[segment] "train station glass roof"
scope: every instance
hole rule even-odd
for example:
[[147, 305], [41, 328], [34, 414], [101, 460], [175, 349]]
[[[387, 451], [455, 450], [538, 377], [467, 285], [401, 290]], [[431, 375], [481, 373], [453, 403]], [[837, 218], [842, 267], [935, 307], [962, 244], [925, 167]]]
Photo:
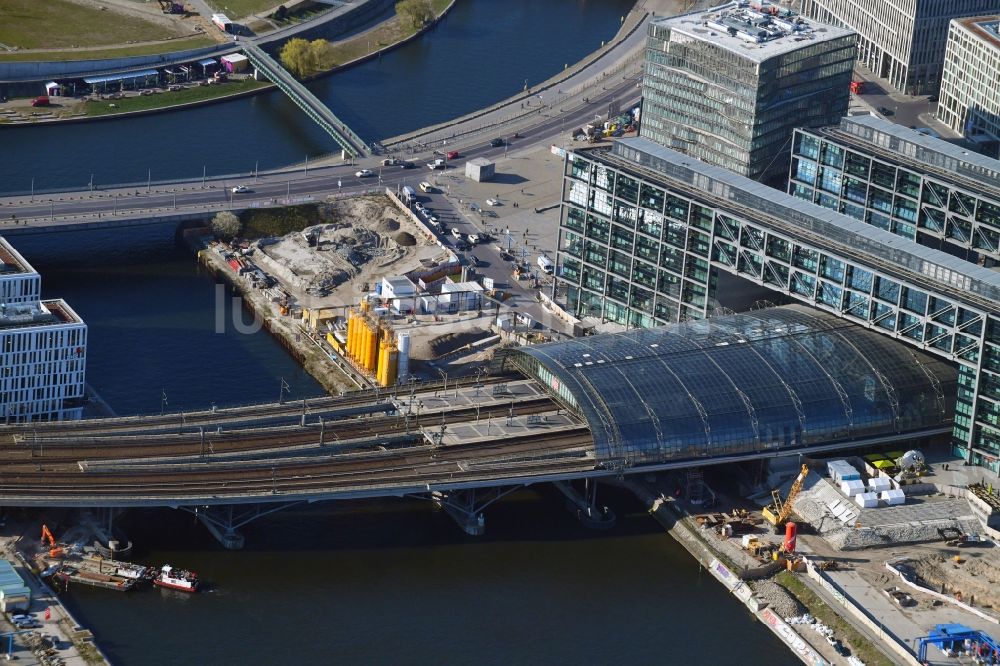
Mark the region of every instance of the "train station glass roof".
[[827, 313], [793, 305], [676, 324], [519, 348], [511, 352], [507, 361], [542, 382], [550, 391], [588, 420], [594, 437], [597, 457], [603, 464], [647, 464], [802, 447], [920, 431], [949, 424], [953, 416], [957, 371], [950, 364]]

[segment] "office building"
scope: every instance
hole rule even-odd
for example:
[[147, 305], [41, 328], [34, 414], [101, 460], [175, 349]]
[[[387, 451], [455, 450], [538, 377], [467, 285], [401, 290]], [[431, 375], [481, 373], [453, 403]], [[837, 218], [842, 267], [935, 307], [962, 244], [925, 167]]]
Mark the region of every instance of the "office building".
[[[611, 148], [586, 148], [566, 154], [557, 267], [557, 298], [567, 311], [580, 318], [597, 317], [637, 328], [704, 317], [712, 312], [718, 273], [737, 276], [910, 346], [942, 358], [958, 366], [958, 385], [952, 439], [954, 452], [974, 464], [1000, 471], [1000, 273], [991, 270], [686, 156], [641, 137], [616, 141]], [[937, 405], [950, 411], [950, 397], [941, 394]], [[891, 407], [895, 418], [904, 418], [899, 403]]]
[[1000, 262], [1000, 161], [983, 156], [942, 140], [873, 116], [863, 115], [843, 118], [838, 125], [825, 128], [796, 130], [793, 142], [788, 191], [795, 196], [839, 212], [908, 239], [943, 249], [957, 256], [991, 265]]
[[997, 157], [1000, 146], [1000, 15], [952, 20], [949, 28], [937, 115], [938, 119], [973, 142], [980, 144], [979, 150]]
[[9, 423], [43, 420], [64, 420], [81, 418], [85, 392], [86, 342], [87, 327], [64, 300], [40, 300], [40, 276], [16, 250], [0, 237], [0, 422]]
[[913, 95], [933, 94], [937, 92], [941, 78], [949, 20], [956, 18], [980, 15], [1000, 10], [1000, 0], [801, 0], [802, 13], [812, 19], [852, 28], [858, 33], [858, 61], [877, 76], [888, 80], [890, 85], [900, 91]]
[[787, 10], [764, 4], [732, 2], [717, 8], [651, 21], [647, 39], [641, 135], [662, 145], [757, 180], [783, 178], [787, 164], [787, 147], [794, 127], [828, 125], [847, 112], [855, 53], [855, 34], [849, 30], [807, 22]]

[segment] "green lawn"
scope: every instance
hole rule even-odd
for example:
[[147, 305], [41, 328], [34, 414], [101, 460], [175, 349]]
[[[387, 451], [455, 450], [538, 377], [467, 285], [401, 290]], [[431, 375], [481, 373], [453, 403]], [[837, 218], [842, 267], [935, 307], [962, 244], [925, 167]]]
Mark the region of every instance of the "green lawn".
[[[354, 60], [387, 46], [403, 40], [413, 35], [415, 31], [402, 25], [395, 15], [369, 31], [360, 34], [350, 39], [332, 43], [329, 55], [329, 61], [324, 63], [326, 69]], [[435, 15], [439, 16], [452, 0], [431, 0], [432, 7]]]
[[203, 35], [189, 38], [170, 40], [152, 44], [146, 44], [138, 46], [124, 46], [119, 48], [66, 51], [44, 51], [10, 52], [0, 51], [0, 61], [57, 61], [80, 60], [96, 60], [174, 52], [194, 49], [210, 46], [216, 43], [212, 38]]
[[[130, 97], [117, 100], [88, 101], [84, 108], [88, 116], [101, 116], [154, 109], [195, 102], [199, 102], [260, 88], [267, 86], [268, 82], [249, 79], [241, 82], [232, 82], [216, 85], [194, 87], [172, 92], [166, 92], [145, 96]], [[115, 104], [116, 108], [111, 108], [109, 104]]]
[[154, 41], [176, 36], [178, 31], [162, 27], [146, 20], [86, 6], [65, 0], [3, 0], [0, 4], [0, 43], [18, 49], [82, 47], [123, 43], [127, 41]]
[[852, 654], [870, 666], [892, 666], [894, 662], [863, 636], [845, 619], [835, 610], [828, 605], [794, 573], [783, 571], [776, 575], [775, 579], [801, 602], [812, 615], [834, 630], [836, 637], [840, 637], [850, 647]]

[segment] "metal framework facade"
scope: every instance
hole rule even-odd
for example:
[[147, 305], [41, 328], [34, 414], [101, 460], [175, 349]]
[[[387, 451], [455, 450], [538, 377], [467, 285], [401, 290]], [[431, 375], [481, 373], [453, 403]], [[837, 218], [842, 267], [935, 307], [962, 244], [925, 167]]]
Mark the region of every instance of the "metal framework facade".
[[[886, 147], [861, 140], [854, 132], [833, 127], [819, 130], [796, 129], [793, 138], [788, 190], [790, 194], [918, 242], [948, 243], [958, 252], [975, 253], [1000, 262], [1000, 180], [993, 187], [945, 169], [937, 168], [917, 157], [917, 143], [945, 142], [913, 133], [912, 158], [889, 147], [903, 148], [907, 142], [882, 132], [876, 132]], [[994, 174], [1000, 174], [1000, 161], [977, 156], [977, 162], [992, 162]], [[842, 128], [853, 129], [856, 123], [851, 119], [843, 119]], [[908, 131], [897, 128], [894, 133]]]
[[513, 364], [557, 394], [569, 391], [575, 398], [568, 406], [589, 420], [597, 457], [606, 466], [632, 467], [675, 461], [798, 449], [821, 444], [858, 441], [891, 434], [924, 432], [950, 422], [957, 372], [946, 362], [906, 347], [828, 313], [792, 305], [658, 327], [519, 348], [511, 352]]
[[598, 148], [569, 153], [566, 158], [557, 273], [559, 286], [565, 288], [566, 309], [578, 316], [598, 315], [628, 326], [643, 327], [706, 316], [711, 310], [716, 271], [723, 270], [959, 364], [959, 384], [953, 438], [955, 451], [975, 464], [1000, 468], [1000, 275], [711, 166], [639, 138], [617, 141], [612, 151]]

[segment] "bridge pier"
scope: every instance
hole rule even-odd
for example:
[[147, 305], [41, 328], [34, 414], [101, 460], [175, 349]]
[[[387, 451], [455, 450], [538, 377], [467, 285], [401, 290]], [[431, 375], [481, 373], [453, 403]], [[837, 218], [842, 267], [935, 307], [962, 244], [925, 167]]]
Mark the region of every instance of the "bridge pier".
[[556, 481], [552, 484], [567, 497], [567, 508], [574, 513], [582, 525], [590, 529], [599, 530], [611, 529], [616, 523], [616, 517], [613, 511], [607, 506], [597, 507], [597, 481], [592, 479], [584, 479], [584, 490], [582, 494], [568, 481]]
[[194, 507], [178, 507], [195, 515], [198, 519], [221, 545], [228, 550], [241, 550], [245, 544], [245, 537], [237, 530], [256, 519], [302, 503], [301, 501], [281, 503], [276, 505], [254, 505], [246, 506], [229, 505]]
[[459, 527], [467, 534], [471, 536], [482, 536], [485, 532], [485, 517], [483, 512], [488, 506], [523, 487], [519, 485], [505, 488], [470, 489], [446, 492], [442, 491], [434, 491], [423, 497], [432, 501], [456, 522]]

